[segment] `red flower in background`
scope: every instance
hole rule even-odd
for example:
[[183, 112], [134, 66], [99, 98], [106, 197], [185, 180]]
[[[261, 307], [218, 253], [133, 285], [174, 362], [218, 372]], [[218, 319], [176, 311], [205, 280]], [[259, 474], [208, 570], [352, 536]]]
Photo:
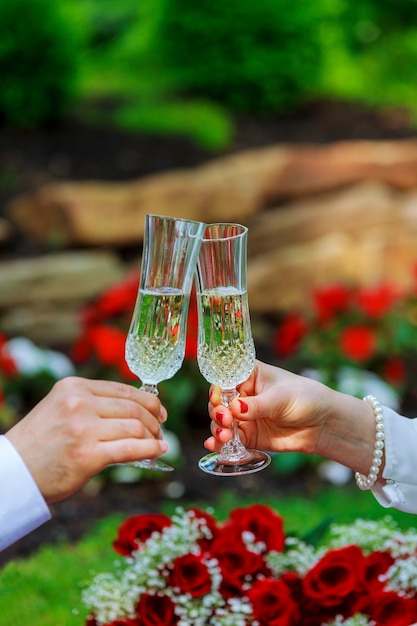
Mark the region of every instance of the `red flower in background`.
[[274, 349], [277, 355], [284, 357], [290, 356], [296, 352], [307, 331], [307, 323], [301, 315], [295, 313], [287, 316], [279, 326], [273, 341]]
[[16, 364], [9, 351], [6, 344], [8, 339], [4, 334], [0, 334], [0, 371], [4, 373], [8, 377], [14, 377], [18, 375], [19, 371]]
[[370, 288], [358, 288], [355, 299], [360, 309], [370, 318], [379, 318], [387, 314], [395, 303], [398, 301], [399, 297], [398, 289], [393, 285], [387, 283]]
[[187, 328], [186, 342], [185, 351], [185, 359], [191, 359], [195, 360], [197, 357], [198, 324], [198, 315], [197, 304], [194, 289], [193, 290], [190, 299], [188, 315]]
[[136, 300], [139, 282], [139, 275], [135, 272], [119, 282], [111, 286], [103, 292], [93, 304], [85, 307], [82, 313], [82, 318], [85, 324], [95, 323], [124, 314], [132, 315]]
[[125, 332], [115, 327], [107, 325], [92, 325], [87, 327], [84, 333], [72, 348], [72, 357], [76, 363], [82, 363], [92, 356], [96, 356], [100, 363], [105, 366], [117, 368], [121, 375], [125, 378], [137, 380], [137, 377], [131, 372], [126, 363], [125, 358], [125, 348], [126, 336]]
[[319, 322], [322, 323], [333, 319], [337, 314], [345, 311], [349, 308], [351, 296], [349, 290], [342, 285], [337, 284], [332, 286], [316, 288], [312, 294], [313, 303], [317, 316]]
[[358, 325], [354, 326], [350, 326], [342, 331], [339, 340], [340, 347], [343, 353], [349, 358], [358, 361], [364, 361], [371, 358], [374, 354], [376, 347], [376, 338], [373, 331], [368, 327], [364, 325]]
[[406, 377], [406, 369], [404, 361], [400, 358], [396, 357], [391, 357], [385, 362], [383, 370], [383, 376], [386, 381], [394, 386], [399, 386], [405, 381]]

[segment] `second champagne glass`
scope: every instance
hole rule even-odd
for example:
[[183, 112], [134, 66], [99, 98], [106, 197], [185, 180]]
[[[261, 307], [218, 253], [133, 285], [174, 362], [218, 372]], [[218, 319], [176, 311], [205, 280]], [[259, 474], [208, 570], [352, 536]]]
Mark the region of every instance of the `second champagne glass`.
[[[158, 395], [158, 383], [172, 377], [180, 368], [184, 359], [185, 349], [187, 316], [190, 296], [197, 260], [205, 225], [200, 222], [148, 214], [145, 219], [145, 224], [140, 283], [134, 311], [126, 343], [126, 361], [131, 371], [140, 378], [143, 390]], [[137, 467], [167, 471], [174, 469], [157, 459], [139, 461], [129, 464]]]
[[[221, 388], [221, 403], [227, 407], [239, 394], [236, 387], [249, 377], [254, 367], [255, 351], [251, 330], [246, 280], [247, 244], [247, 227], [237, 224], [218, 223], [206, 226], [197, 263], [197, 295], [199, 323], [197, 356], [200, 371], [207, 381]], [[203, 471], [220, 476], [234, 476], [256, 472], [268, 466], [272, 458], [265, 452], [253, 449], [246, 449], [239, 437], [236, 419], [233, 425], [233, 438], [224, 445], [220, 453], [210, 453], [199, 461], [199, 466]]]

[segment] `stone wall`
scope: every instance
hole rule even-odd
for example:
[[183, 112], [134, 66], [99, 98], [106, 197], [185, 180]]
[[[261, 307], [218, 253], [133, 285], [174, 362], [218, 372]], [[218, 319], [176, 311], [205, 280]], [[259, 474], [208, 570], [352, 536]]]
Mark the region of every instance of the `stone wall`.
[[39, 342], [53, 343], [71, 342], [78, 332], [77, 312], [80, 306], [131, 270], [122, 253], [128, 247], [139, 260], [145, 213], [156, 213], [206, 221], [237, 221], [250, 227], [248, 275], [250, 306], [253, 313], [277, 312], [294, 306], [305, 307], [311, 286], [340, 280], [362, 285], [389, 278], [406, 289], [412, 278], [412, 268], [417, 256], [417, 141], [406, 140], [386, 142], [355, 141], [313, 146], [278, 145], [242, 152], [211, 161], [199, 167], [151, 176], [126, 183], [64, 182], [44, 185], [34, 193], [16, 197], [6, 209], [7, 219], [0, 224], [0, 235], [4, 241], [13, 233], [29, 238], [41, 253], [32, 259], [0, 261], [0, 328], [11, 334], [24, 334]]

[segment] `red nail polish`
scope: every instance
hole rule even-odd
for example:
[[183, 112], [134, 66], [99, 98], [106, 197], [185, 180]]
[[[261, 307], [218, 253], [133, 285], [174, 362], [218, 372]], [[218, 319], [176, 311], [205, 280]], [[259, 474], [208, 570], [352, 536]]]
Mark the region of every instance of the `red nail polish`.
[[225, 416], [223, 412], [219, 411], [217, 411], [215, 415], [217, 421], [221, 424], [223, 424], [223, 420]]
[[242, 400], [239, 400], [240, 407], [240, 411], [242, 414], [247, 413], [249, 408], [247, 404], [247, 403]]
[[209, 399], [211, 399], [213, 392], [212, 388], [209, 392]]
[[216, 436], [219, 436], [222, 431], [222, 430], [223, 429], [219, 428], [217, 429], [216, 430]]

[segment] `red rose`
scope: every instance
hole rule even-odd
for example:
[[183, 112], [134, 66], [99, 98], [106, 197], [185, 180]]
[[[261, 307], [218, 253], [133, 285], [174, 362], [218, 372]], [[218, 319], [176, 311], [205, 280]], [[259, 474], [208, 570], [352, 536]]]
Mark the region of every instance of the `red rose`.
[[175, 626], [178, 622], [178, 618], [175, 614], [175, 604], [168, 596], [162, 595], [154, 595], [143, 593], [140, 599], [136, 606], [136, 611], [138, 619], [138, 626]]
[[340, 335], [340, 346], [345, 355], [349, 358], [358, 361], [363, 361], [372, 357], [375, 351], [375, 346], [376, 342], [374, 333], [370, 328], [364, 325], [359, 325], [346, 328]]
[[247, 549], [247, 548], [241, 539], [226, 532], [221, 534], [213, 543], [209, 554], [218, 560], [224, 579], [228, 581], [231, 577], [234, 585], [238, 581], [242, 582], [246, 577], [254, 577], [259, 573], [265, 573], [266, 567], [262, 556]]
[[168, 579], [168, 583], [172, 588], [177, 588], [184, 593], [189, 593], [193, 598], [201, 597], [210, 592], [212, 588], [212, 584], [211, 577], [206, 565], [202, 562], [201, 557], [191, 554], [186, 554], [176, 558], [173, 563]]
[[307, 330], [307, 323], [299, 314], [291, 314], [286, 317], [279, 326], [275, 335], [273, 342], [274, 350], [278, 356], [283, 357], [290, 356], [296, 352], [299, 347], [301, 341], [305, 335]]
[[389, 312], [393, 304], [397, 301], [399, 296], [397, 288], [393, 285], [388, 284], [384, 284], [379, 286], [370, 288], [364, 288], [358, 289], [356, 296], [356, 300], [359, 307], [368, 317], [375, 318], [380, 318]]
[[327, 607], [340, 605], [351, 595], [360, 589], [365, 579], [365, 558], [361, 550], [353, 545], [328, 551], [307, 573], [302, 581], [304, 594], [322, 606]]
[[366, 587], [369, 593], [371, 588], [374, 589], [383, 587], [384, 583], [379, 580], [379, 577], [384, 574], [394, 562], [394, 558], [389, 552], [375, 551], [365, 558], [365, 575]]
[[290, 590], [285, 583], [279, 580], [269, 579], [263, 579], [255, 582], [253, 586], [248, 592], [248, 596], [253, 608], [253, 618], [262, 626], [290, 626], [297, 623], [298, 617], [298, 611], [297, 606], [291, 596]]
[[395, 591], [381, 591], [371, 594], [370, 598], [365, 599], [364, 603], [360, 606], [360, 610], [366, 614], [379, 626], [409, 626], [417, 621], [417, 606], [415, 598], [410, 598], [400, 597]]
[[347, 310], [350, 303], [350, 295], [348, 290], [342, 285], [332, 285], [332, 286], [316, 288], [313, 292], [313, 302], [319, 322], [326, 322], [334, 318], [336, 314]]
[[240, 533], [247, 530], [253, 534], [256, 542], [263, 542], [265, 545], [265, 552], [274, 551], [281, 552], [284, 548], [285, 538], [283, 528], [283, 518], [268, 506], [260, 504], [256, 504], [243, 508], [237, 508], [232, 511], [229, 522], [224, 525], [225, 532]]
[[154, 532], [161, 532], [163, 528], [173, 525], [171, 519], [167, 516], [163, 514], [152, 514], [150, 515], [141, 515], [133, 516], [125, 520], [118, 529], [118, 534], [113, 544], [114, 549], [119, 553], [125, 556], [131, 555], [133, 551], [138, 550], [141, 543], [145, 542]]

